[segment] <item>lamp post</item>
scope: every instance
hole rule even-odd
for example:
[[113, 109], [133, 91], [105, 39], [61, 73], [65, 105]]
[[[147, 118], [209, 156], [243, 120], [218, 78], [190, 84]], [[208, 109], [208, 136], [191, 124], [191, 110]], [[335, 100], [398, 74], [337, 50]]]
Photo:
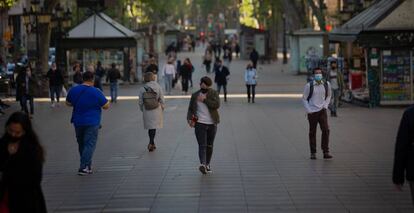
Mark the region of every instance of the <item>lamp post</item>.
[[[30, 9], [24, 8], [22, 16], [24, 25], [25, 25], [28, 36], [32, 33], [35, 33], [35, 37], [36, 45], [35, 50], [28, 51], [28, 53], [30, 64], [35, 64], [35, 71], [37, 77], [41, 80], [41, 84], [38, 91], [38, 95], [43, 95], [47, 94], [47, 89], [45, 88], [47, 84], [46, 79], [42, 78], [44, 75], [41, 68], [40, 41], [40, 28], [45, 26], [49, 27], [49, 24], [52, 24], [52, 27], [63, 26], [63, 29], [67, 29], [70, 25], [70, 12], [69, 10], [65, 13], [62, 7], [58, 4], [54, 9], [53, 13], [46, 12], [45, 8], [40, 6], [41, 3], [40, 0], [30, 0]], [[52, 23], [52, 16], [54, 21]]]
[[67, 29], [70, 29], [69, 28], [71, 24], [71, 12], [68, 8], [66, 12], [65, 12], [64, 8], [59, 4], [58, 3], [54, 9], [54, 13], [52, 19], [52, 26], [54, 34], [55, 42], [56, 54], [55, 61], [57, 65], [57, 67], [61, 69], [64, 68], [65, 63], [64, 62], [64, 55], [63, 50], [60, 45], [62, 41], [62, 38], [66, 37]]
[[282, 14], [283, 24], [283, 64], [287, 64], [288, 59], [287, 58], [287, 52], [286, 35], [286, 14], [284, 13]]

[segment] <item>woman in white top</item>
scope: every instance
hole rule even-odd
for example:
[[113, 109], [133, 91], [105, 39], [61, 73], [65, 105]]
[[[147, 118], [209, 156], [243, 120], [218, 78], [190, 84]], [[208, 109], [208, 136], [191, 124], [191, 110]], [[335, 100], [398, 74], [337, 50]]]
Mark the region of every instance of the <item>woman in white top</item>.
[[176, 73], [176, 69], [173, 63], [175, 61], [171, 58], [170, 58], [167, 63], [168, 64], [165, 64], [162, 71], [162, 75], [164, 76], [165, 88], [167, 94], [171, 96], [172, 82], [175, 77]]
[[[247, 90], [248, 102], [249, 104], [251, 99], [253, 104], [254, 102], [255, 104], [255, 89], [257, 82], [256, 77], [257, 79], [257, 72], [255, 68], [253, 68], [252, 64], [249, 63], [246, 68], [245, 75], [245, 79]], [[251, 98], [252, 96], [252, 100]]]

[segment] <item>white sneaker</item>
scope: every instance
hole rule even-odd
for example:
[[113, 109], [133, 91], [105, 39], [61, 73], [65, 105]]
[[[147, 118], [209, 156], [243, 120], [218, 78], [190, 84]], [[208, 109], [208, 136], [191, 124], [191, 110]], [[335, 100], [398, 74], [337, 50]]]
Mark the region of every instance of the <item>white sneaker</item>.
[[203, 175], [207, 174], [207, 170], [205, 165], [201, 164], [199, 167], [199, 171], [203, 174], [205, 174]]
[[210, 165], [207, 165], [206, 168], [207, 173], [211, 174], [212, 172]]
[[55, 103], [52, 103], [51, 106], [51, 108], [54, 108], [55, 107]]

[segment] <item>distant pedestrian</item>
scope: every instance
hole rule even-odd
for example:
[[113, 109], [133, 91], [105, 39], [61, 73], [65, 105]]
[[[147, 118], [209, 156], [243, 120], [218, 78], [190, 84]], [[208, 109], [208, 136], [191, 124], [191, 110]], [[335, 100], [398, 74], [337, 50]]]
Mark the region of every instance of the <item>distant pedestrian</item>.
[[98, 133], [101, 123], [101, 117], [102, 109], [109, 109], [109, 102], [100, 90], [94, 87], [94, 74], [88, 71], [83, 74], [83, 84], [77, 86], [70, 89], [66, 98], [67, 105], [72, 106], [73, 108], [71, 123], [73, 123], [75, 130], [78, 144], [80, 159], [80, 166], [78, 172], [79, 175], [86, 175], [92, 173], [92, 159], [98, 137]]
[[253, 104], [254, 102], [255, 104], [255, 88], [257, 84], [257, 72], [255, 68], [253, 68], [252, 64], [249, 63], [247, 66], [245, 73], [245, 79], [247, 91], [248, 101], [249, 104], [251, 99]]
[[59, 70], [58, 70], [55, 62], [53, 62], [52, 65], [47, 74], [47, 78], [49, 79], [49, 83], [51, 102], [51, 107], [55, 107], [55, 96], [56, 98], [56, 105], [59, 106], [60, 98], [61, 91], [63, 86], [64, 80], [62, 72]]
[[239, 46], [238, 42], [236, 42], [235, 47], [235, 49], [236, 57], [239, 58], [240, 48], [240, 44]]
[[217, 59], [217, 65], [215, 68], [215, 78], [214, 82], [216, 83], [217, 87], [217, 91], [220, 95], [221, 89], [222, 88], [223, 88], [224, 96], [224, 101], [227, 102], [227, 84], [229, 79], [230, 73], [227, 67], [223, 66], [222, 63], [221, 59]]
[[[16, 83], [17, 87], [16, 94], [17, 97], [20, 102], [22, 109], [25, 113], [29, 115], [31, 119], [34, 113], [34, 101], [35, 91], [38, 84], [36, 79], [33, 74], [32, 76], [32, 71], [30, 66], [27, 66], [25, 69], [20, 72], [16, 78]], [[27, 105], [27, 101], [29, 101], [30, 111], [30, 115]]]
[[191, 62], [189, 58], [187, 58], [184, 60], [184, 64], [181, 67], [180, 72], [182, 84], [182, 90], [184, 94], [187, 94], [191, 77], [192, 73], [194, 69], [193, 64], [192, 66]]
[[225, 66], [229, 68], [230, 66], [230, 64], [232, 60], [232, 54], [231, 47], [227, 45], [226, 49], [225, 47], [224, 49], [223, 60], [225, 64]]
[[46, 213], [47, 209], [41, 185], [42, 179], [42, 173], [44, 161], [44, 151], [34, 130], [28, 115], [21, 112], [14, 112], [9, 118], [6, 123], [5, 133], [0, 140], [0, 212], [21, 213], [25, 212], [36, 213]]
[[396, 140], [393, 171], [393, 182], [396, 186], [397, 190], [402, 191], [402, 189], [405, 179], [409, 182], [413, 204], [414, 206], [414, 130], [414, 105], [412, 105], [406, 109], [402, 117], [398, 131]]
[[208, 47], [205, 52], [203, 63], [205, 66], [207, 74], [208, 73], [212, 72], [211, 71], [211, 67], [212, 57], [213, 56], [211, 51], [209, 47]]
[[73, 69], [74, 72], [73, 77], [73, 84], [72, 86], [74, 87], [83, 83], [82, 76], [82, 72], [80, 63], [76, 63]]
[[144, 76], [145, 85], [139, 90], [139, 106], [141, 111], [143, 112], [144, 128], [148, 130], [149, 139], [148, 150], [151, 152], [155, 150], [156, 148], [155, 144], [155, 140], [156, 130], [163, 128], [163, 112], [165, 107], [164, 96], [161, 86], [155, 81], [155, 75], [151, 72], [147, 72]]
[[100, 61], [99, 62], [98, 60], [97, 65], [95, 72], [95, 79], [94, 86], [100, 90], [103, 91], [102, 84], [102, 78], [104, 77], [105, 73], [105, 71]]
[[259, 57], [259, 55], [255, 48], [254, 47], [251, 53], [250, 52], [250, 56], [249, 58], [253, 64], [253, 68], [257, 69], [257, 64]]
[[337, 109], [339, 105], [340, 99], [344, 86], [344, 79], [342, 74], [337, 68], [337, 62], [332, 60], [331, 64], [331, 68], [328, 75], [329, 80], [332, 90], [332, 100], [329, 108], [330, 108], [332, 118], [333, 117], [337, 117]]
[[167, 94], [170, 95], [171, 95], [172, 86], [172, 82], [176, 75], [176, 69], [173, 63], [175, 59], [169, 58], [167, 64], [164, 65], [163, 69], [162, 74], [164, 77], [165, 89]]
[[158, 80], [158, 76], [159, 68], [156, 62], [156, 61], [155, 57], [153, 57], [149, 59], [150, 64], [146, 67], [145, 72], [151, 72], [155, 74], [156, 79], [157, 78], [156, 82]]
[[196, 43], [195, 39], [192, 39], [191, 43], [192, 51], [193, 52], [195, 52]]
[[220, 121], [219, 114], [218, 110], [220, 106], [219, 94], [211, 88], [212, 84], [212, 80], [206, 76], [200, 79], [200, 88], [197, 92], [193, 93], [190, 101], [187, 116], [187, 120], [190, 127], [195, 128], [195, 134], [198, 142], [199, 148], [199, 159], [200, 163], [199, 170], [202, 174], [206, 174], [212, 172], [210, 164], [212, 159], [213, 149], [214, 142], [217, 130], [217, 125]]
[[315, 68], [314, 73], [314, 80], [306, 84], [304, 91], [302, 100], [306, 110], [309, 123], [310, 127], [309, 130], [309, 139], [311, 155], [310, 159], [316, 159], [316, 133], [318, 122], [322, 131], [322, 145], [323, 155], [324, 159], [331, 159], [332, 157], [329, 153], [329, 129], [327, 111], [330, 102], [331, 96], [331, 87], [329, 83], [323, 80], [322, 74], [322, 70], [319, 68]]
[[111, 64], [111, 68], [108, 72], [106, 81], [110, 83], [110, 89], [111, 103], [115, 103], [117, 102], [118, 94], [118, 80], [121, 79], [121, 75], [119, 70], [116, 68], [116, 64], [114, 63]]

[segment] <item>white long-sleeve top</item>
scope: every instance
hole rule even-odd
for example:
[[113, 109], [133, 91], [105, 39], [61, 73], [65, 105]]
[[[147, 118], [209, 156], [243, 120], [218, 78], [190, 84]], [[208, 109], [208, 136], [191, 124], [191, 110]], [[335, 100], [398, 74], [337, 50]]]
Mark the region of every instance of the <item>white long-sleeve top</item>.
[[324, 84], [323, 82], [319, 84], [315, 81], [313, 83], [314, 87], [313, 94], [308, 103], [307, 98], [308, 98], [310, 91], [310, 83], [306, 83], [304, 90], [302, 100], [307, 113], [319, 112], [319, 111], [323, 109], [327, 109], [329, 105], [331, 97], [331, 87], [329, 81], [328, 84], [328, 94], [325, 100], [325, 89]]
[[172, 64], [165, 64], [162, 71], [163, 76], [168, 75], [173, 75], [173, 78], [175, 78], [176, 70], [174, 65]]
[[257, 84], [256, 77], [257, 79], [257, 74], [256, 69], [252, 68], [253, 69], [247, 69], [245, 72], [245, 81], [247, 85], [255, 85]]

